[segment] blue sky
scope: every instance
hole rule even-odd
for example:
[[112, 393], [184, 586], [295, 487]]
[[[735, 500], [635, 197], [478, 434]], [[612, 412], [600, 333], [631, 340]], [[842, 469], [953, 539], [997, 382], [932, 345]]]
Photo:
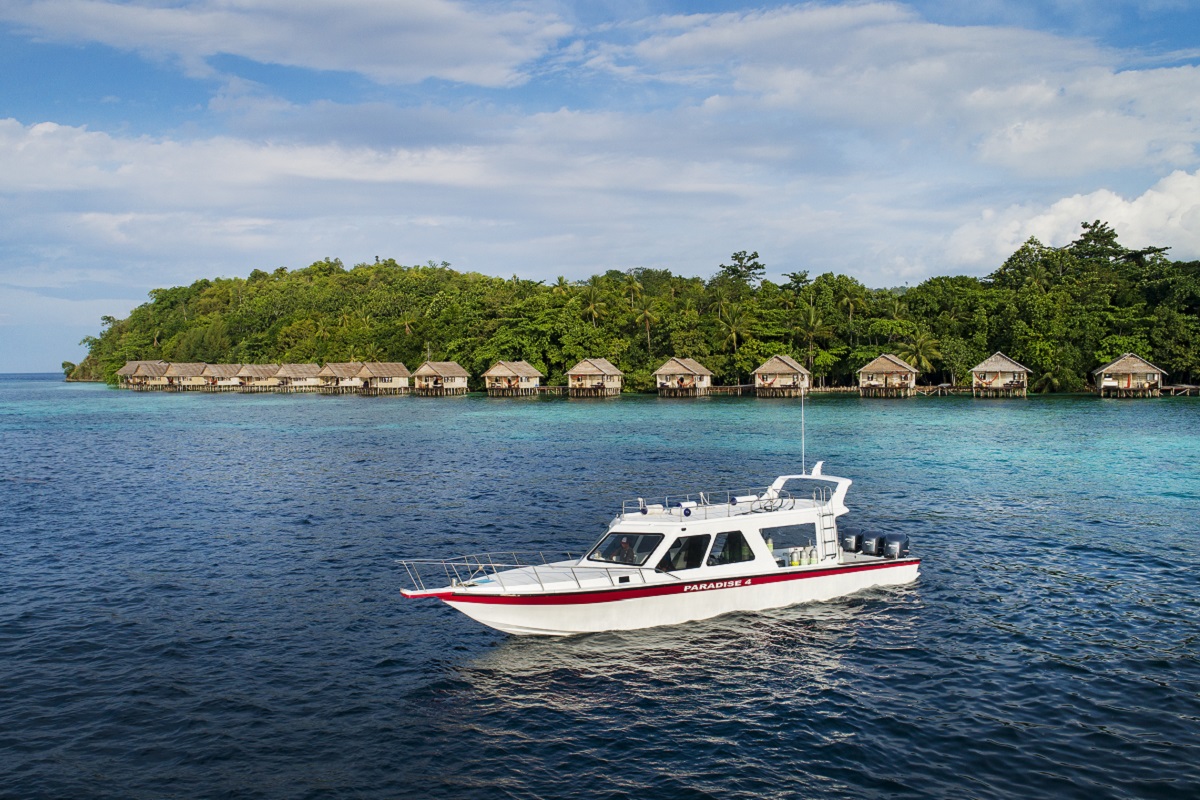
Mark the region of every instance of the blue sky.
[[1200, 8], [1195, 1], [1157, 0], [754, 4], [727, 2], [487, 2], [334, 0], [0, 0], [0, 372], [52, 370], [83, 355], [78, 339], [98, 331], [100, 315], [124, 316], [154, 288], [337, 257], [349, 265], [379, 256], [410, 264], [444, 260], [463, 270], [550, 280], [646, 265], [706, 277], [735, 250], [757, 250], [774, 276], [799, 269], [850, 273], [872, 287], [912, 284], [934, 274], [988, 274], [1029, 235], [1058, 246], [1073, 239], [1082, 220], [1107, 219], [1130, 246], [1164, 245], [1175, 258], [1200, 259]]

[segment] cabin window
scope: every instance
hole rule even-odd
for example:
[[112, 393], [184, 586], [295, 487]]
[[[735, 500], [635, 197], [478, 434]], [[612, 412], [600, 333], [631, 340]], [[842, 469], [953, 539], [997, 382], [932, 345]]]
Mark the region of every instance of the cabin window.
[[678, 538], [668, 549], [657, 566], [658, 570], [670, 572], [697, 568], [703, 565], [711, 537], [706, 534]]
[[792, 525], [762, 528], [760, 532], [764, 540], [770, 539], [774, 549], [786, 549], [796, 547], [806, 547], [815, 545], [815, 523], [805, 523]]
[[595, 547], [588, 557], [589, 561], [595, 561], [642, 566], [664, 538], [662, 534], [610, 533]]
[[754, 555], [743, 534], [739, 531], [716, 534], [712, 550], [707, 562], [709, 566], [717, 566], [754, 560]]

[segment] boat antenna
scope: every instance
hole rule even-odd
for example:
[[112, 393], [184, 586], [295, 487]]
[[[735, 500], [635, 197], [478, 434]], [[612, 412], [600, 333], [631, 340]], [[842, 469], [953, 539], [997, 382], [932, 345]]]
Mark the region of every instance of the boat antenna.
[[801, 439], [802, 451], [802, 474], [807, 474], [806, 464], [805, 443], [805, 399], [807, 392], [807, 388], [802, 387], [801, 396], [801, 421], [802, 435]]

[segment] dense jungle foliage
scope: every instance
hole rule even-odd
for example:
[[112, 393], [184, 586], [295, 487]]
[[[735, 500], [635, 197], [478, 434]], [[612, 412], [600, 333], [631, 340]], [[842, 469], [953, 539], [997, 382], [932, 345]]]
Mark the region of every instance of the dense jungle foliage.
[[256, 363], [370, 360], [401, 361], [413, 369], [426, 359], [458, 361], [476, 377], [498, 359], [526, 359], [547, 374], [549, 384], [564, 383], [564, 372], [583, 357], [604, 356], [626, 372], [630, 391], [653, 389], [652, 372], [671, 355], [693, 357], [713, 370], [719, 384], [747, 383], [751, 371], [776, 352], [796, 356], [826, 385], [853, 385], [857, 369], [884, 351], [897, 354], [922, 370], [922, 383], [962, 382], [973, 366], [998, 349], [1030, 368], [1035, 391], [1082, 390], [1090, 370], [1130, 350], [1169, 371], [1168, 382], [1195, 382], [1200, 372], [1200, 262], [1172, 262], [1159, 247], [1133, 251], [1119, 245], [1115, 231], [1098, 221], [1084, 224], [1081, 238], [1064, 248], [1051, 248], [1031, 238], [989, 277], [934, 277], [912, 288], [869, 289], [846, 275], [791, 272], [782, 285], [764, 279], [765, 269], [756, 252], [739, 251], [709, 279], [679, 276], [658, 268], [612, 270], [577, 283], [560, 277], [555, 284], [456, 272], [446, 263], [405, 267], [390, 259], [346, 268], [335, 258], [298, 270], [253, 271], [248, 278], [201, 279], [186, 287], [158, 289], [125, 320], [103, 317], [101, 335], [84, 339], [90, 353], [79, 367], [63, 364], [73, 378], [109, 380], [128, 359]]

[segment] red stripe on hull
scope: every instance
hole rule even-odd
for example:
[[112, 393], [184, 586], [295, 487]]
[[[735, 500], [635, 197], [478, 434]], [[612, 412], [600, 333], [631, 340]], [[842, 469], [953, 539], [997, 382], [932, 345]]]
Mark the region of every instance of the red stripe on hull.
[[[833, 576], [848, 573], [920, 565], [920, 559], [902, 559], [883, 563], [836, 567], [785, 573], [766, 573], [747, 576], [711, 579], [624, 589], [620, 588], [552, 593], [492, 595], [449, 592], [427, 595], [449, 602], [514, 605], [565, 605], [614, 602], [628, 599], [687, 593], [694, 591], [718, 591], [794, 580]], [[707, 584], [727, 584], [702, 588]]]

